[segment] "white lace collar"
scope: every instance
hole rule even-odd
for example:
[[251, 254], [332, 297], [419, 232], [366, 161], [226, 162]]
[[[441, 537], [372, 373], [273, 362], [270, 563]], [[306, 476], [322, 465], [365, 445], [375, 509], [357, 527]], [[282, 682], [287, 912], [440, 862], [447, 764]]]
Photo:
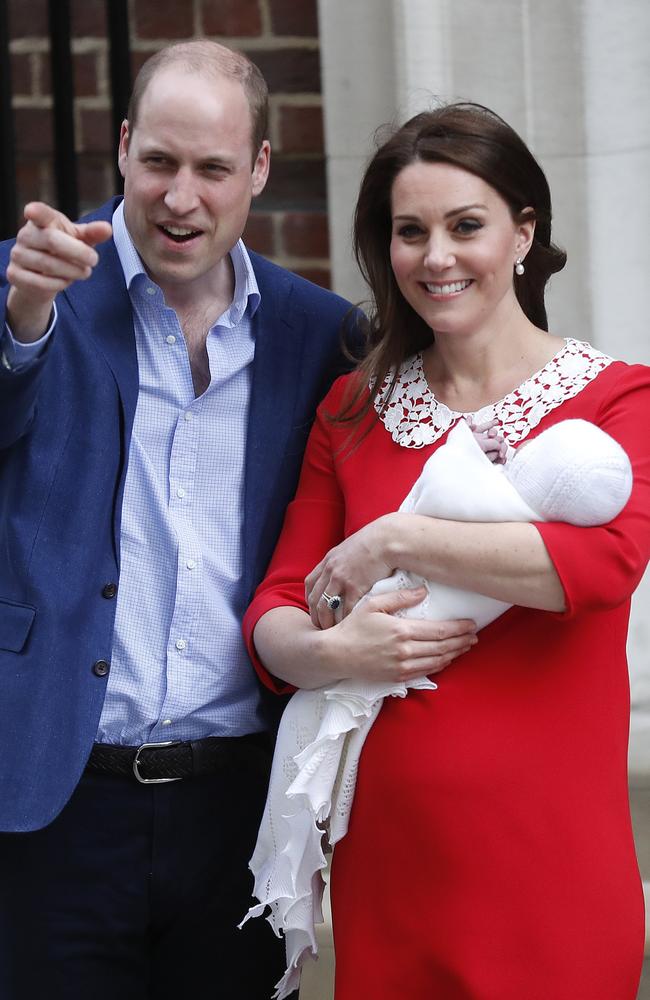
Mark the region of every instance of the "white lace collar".
[[[480, 423], [496, 418], [508, 443], [515, 446], [549, 413], [565, 401], [575, 396], [615, 359], [592, 348], [590, 344], [567, 338], [563, 347], [545, 366], [500, 400], [469, 414]], [[416, 354], [401, 365], [393, 394], [384, 412], [380, 412], [390, 386], [390, 375], [384, 382], [374, 402], [374, 406], [394, 441], [404, 447], [418, 448], [434, 443], [463, 415], [437, 400], [429, 387], [424, 374], [421, 354]]]

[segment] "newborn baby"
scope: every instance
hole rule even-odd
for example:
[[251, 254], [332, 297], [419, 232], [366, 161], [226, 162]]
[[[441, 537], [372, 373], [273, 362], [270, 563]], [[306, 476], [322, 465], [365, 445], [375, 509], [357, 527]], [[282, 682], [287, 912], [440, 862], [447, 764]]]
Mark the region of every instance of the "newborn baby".
[[[508, 448], [493, 428], [473, 432], [463, 419], [450, 432], [446, 443], [427, 460], [418, 479], [400, 507], [400, 511], [434, 516], [445, 519], [481, 522], [510, 521], [563, 521], [579, 526], [591, 526], [607, 523], [621, 511], [628, 499], [632, 488], [632, 473], [627, 455], [616, 441], [595, 425], [581, 419], [561, 421], [515, 449]], [[390, 577], [376, 583], [367, 597], [409, 587], [426, 586], [427, 596], [420, 605], [400, 612], [401, 616], [447, 620], [469, 618], [475, 620], [479, 630], [511, 606], [492, 598], [432, 582], [397, 569]], [[497, 461], [491, 461], [484, 452], [493, 452]]]
[[[316, 955], [315, 923], [322, 922], [321, 901], [324, 884], [320, 872], [327, 866], [322, 841], [324, 832], [331, 847], [346, 834], [359, 758], [366, 737], [387, 695], [405, 697], [409, 688], [436, 690], [436, 685], [426, 677], [405, 684], [344, 680], [326, 689], [296, 692], [287, 706], [279, 730], [266, 806], [250, 867], [255, 877], [254, 893], [260, 901], [246, 917], [259, 916], [270, 906], [269, 921], [277, 934], [285, 934], [288, 968], [274, 995], [281, 1000], [299, 986], [301, 964], [308, 953]], [[606, 523], [622, 511], [632, 489], [631, 465], [623, 449], [601, 429], [581, 419], [559, 422], [516, 449], [508, 448], [492, 427], [474, 432], [462, 419], [450, 432], [446, 442], [428, 460], [399, 510], [446, 519], [480, 522], [531, 521], [565, 521], [582, 527]], [[511, 606], [486, 596], [428, 581], [398, 569], [390, 577], [376, 583], [366, 597], [425, 584], [428, 596], [418, 605], [400, 614], [442, 620], [472, 618], [481, 629]]]

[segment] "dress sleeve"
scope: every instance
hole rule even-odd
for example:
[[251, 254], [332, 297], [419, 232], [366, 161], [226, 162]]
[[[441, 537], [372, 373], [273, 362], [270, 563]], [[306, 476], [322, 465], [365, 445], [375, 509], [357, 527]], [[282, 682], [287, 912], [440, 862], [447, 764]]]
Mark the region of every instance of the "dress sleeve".
[[606, 525], [595, 527], [576, 527], [560, 522], [536, 523], [564, 589], [566, 609], [560, 617], [572, 617], [579, 612], [612, 609], [629, 599], [644, 573], [650, 554], [650, 368], [639, 365], [625, 367], [608, 394], [602, 399], [594, 422], [615, 439], [625, 450], [630, 460], [633, 474], [633, 486], [630, 498], [620, 515]]
[[336, 404], [344, 378], [338, 380], [320, 405], [308, 440], [295, 499], [288, 506], [282, 530], [266, 576], [258, 588], [243, 620], [243, 631], [250, 657], [262, 681], [275, 692], [285, 693], [294, 689], [269, 674], [257, 656], [253, 640], [253, 631], [258, 621], [267, 611], [280, 606], [291, 606], [307, 611], [303, 580], [327, 552], [342, 540], [344, 531], [345, 504], [336, 472], [335, 449], [332, 439], [332, 423], [328, 416], [338, 408]]

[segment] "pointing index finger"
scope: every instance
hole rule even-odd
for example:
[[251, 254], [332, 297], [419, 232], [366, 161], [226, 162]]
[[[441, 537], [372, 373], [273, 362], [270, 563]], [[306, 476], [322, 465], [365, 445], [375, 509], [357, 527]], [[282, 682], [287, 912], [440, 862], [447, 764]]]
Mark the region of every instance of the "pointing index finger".
[[39, 228], [43, 228], [54, 227], [75, 236], [75, 225], [62, 213], [43, 202], [34, 201], [25, 205], [24, 212], [24, 216], [26, 220], [31, 222]]
[[51, 228], [64, 232], [91, 247], [110, 238], [112, 231], [111, 225], [104, 221], [96, 221], [85, 223], [75, 223], [62, 213], [43, 202], [30, 202], [25, 206], [24, 213], [25, 219], [41, 230]]

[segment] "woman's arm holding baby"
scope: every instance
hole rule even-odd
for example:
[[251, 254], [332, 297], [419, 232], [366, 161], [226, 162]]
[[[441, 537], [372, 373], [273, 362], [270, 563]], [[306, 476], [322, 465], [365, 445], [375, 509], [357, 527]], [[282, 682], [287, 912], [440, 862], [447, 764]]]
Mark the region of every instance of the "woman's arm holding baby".
[[564, 611], [565, 600], [562, 586], [540, 534], [532, 523], [479, 523], [451, 521], [421, 515], [398, 512], [385, 515], [372, 522], [331, 550], [306, 579], [306, 593], [313, 621], [323, 627], [332, 624], [333, 616], [321, 599], [323, 592], [342, 595], [346, 614], [377, 580], [388, 576], [398, 567], [429, 580], [487, 595], [503, 602], [557, 612]]
[[[322, 593], [339, 594], [344, 598], [344, 614], [348, 613], [360, 597], [378, 580], [388, 576], [398, 567], [423, 578], [440, 584], [480, 593], [504, 602], [553, 611], [564, 611], [564, 592], [542, 539], [533, 525], [524, 523], [479, 523], [444, 520], [420, 515], [399, 513], [386, 515], [361, 530], [330, 551], [306, 579], [306, 594], [313, 622], [324, 628], [332, 624], [333, 616], [321, 599]], [[496, 420], [479, 425], [469, 424], [476, 441], [493, 464], [505, 464], [509, 450]]]

